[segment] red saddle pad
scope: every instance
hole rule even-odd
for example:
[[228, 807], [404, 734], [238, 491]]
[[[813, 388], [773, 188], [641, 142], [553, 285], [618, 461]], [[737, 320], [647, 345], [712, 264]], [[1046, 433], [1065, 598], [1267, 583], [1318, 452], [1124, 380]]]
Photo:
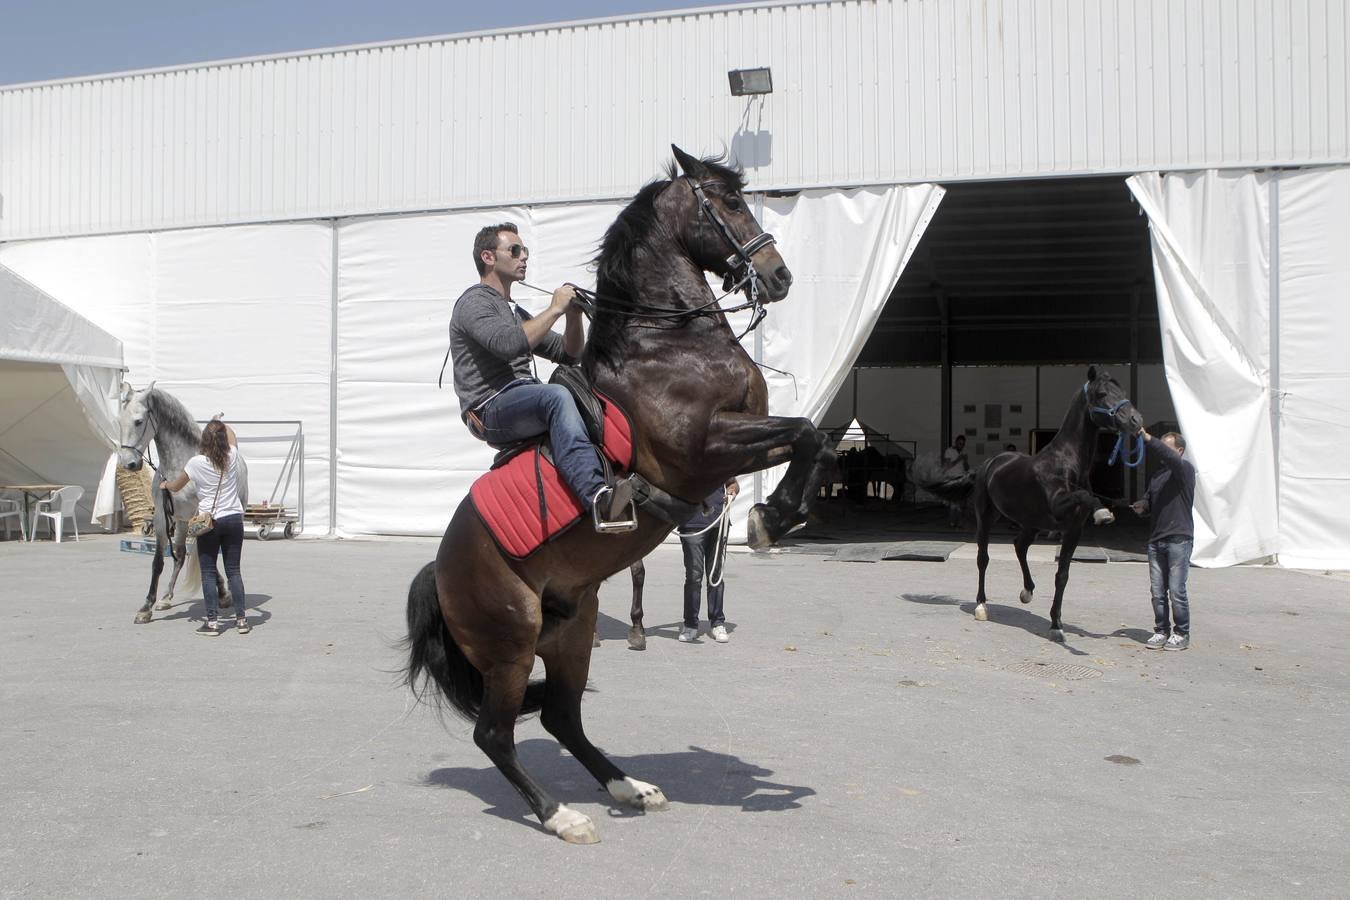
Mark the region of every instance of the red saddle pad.
[[[515, 455], [507, 463], [480, 476], [473, 484], [470, 495], [476, 511], [504, 553], [516, 559], [523, 559], [581, 519], [584, 508], [564, 482], [552, 462], [542, 455], [537, 445]], [[633, 462], [633, 447], [630, 422], [627, 416], [616, 404], [596, 392], [603, 404], [605, 423], [605, 453], [619, 471], [629, 471]], [[548, 521], [540, 521], [539, 486], [542, 482]]]

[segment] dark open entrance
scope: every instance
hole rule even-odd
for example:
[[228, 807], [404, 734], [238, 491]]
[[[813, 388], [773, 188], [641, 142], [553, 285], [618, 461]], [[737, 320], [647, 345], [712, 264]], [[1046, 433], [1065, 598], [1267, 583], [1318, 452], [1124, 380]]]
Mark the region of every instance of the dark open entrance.
[[[1147, 221], [1120, 176], [949, 184], [947, 193], [823, 424], [835, 427], [854, 418], [920, 453], [938, 454], [959, 432], [987, 458], [1010, 443], [1029, 451], [1035, 430], [1056, 428], [1065, 411], [1067, 394], [1089, 364], [1106, 364], [1138, 403], [1141, 387], [1153, 411], [1139, 403], [1149, 424], [1173, 418], [1162, 376], [1162, 352]], [[1102, 452], [1093, 488], [1105, 496], [1134, 497], [1144, 484], [1142, 471], [1132, 479], [1119, 467], [1107, 470]], [[895, 501], [854, 503], [850, 518], [908, 503], [912, 492]], [[924, 415], [888, 416], [888, 403], [924, 403]], [[989, 385], [1018, 381], [1020, 394], [989, 397]]]

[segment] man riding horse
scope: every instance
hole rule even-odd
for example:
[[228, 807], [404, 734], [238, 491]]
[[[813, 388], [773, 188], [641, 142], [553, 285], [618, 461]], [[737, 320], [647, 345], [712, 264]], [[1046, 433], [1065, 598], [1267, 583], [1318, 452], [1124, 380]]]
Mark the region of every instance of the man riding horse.
[[[582, 309], [574, 303], [575, 287], [565, 284], [554, 292], [548, 309], [533, 317], [511, 301], [511, 286], [525, 278], [529, 256], [515, 225], [509, 222], [481, 228], [474, 241], [474, 259], [481, 281], [464, 292], [454, 305], [450, 327], [450, 354], [453, 359], [453, 378], [463, 420], [475, 436], [500, 449], [547, 433], [558, 473], [588, 513], [593, 510], [597, 530], [625, 519], [634, 493], [630, 479], [622, 478], [612, 488], [607, 485], [599, 453], [591, 441], [572, 395], [563, 385], [541, 383], [531, 374], [532, 353], [563, 365], [577, 365], [583, 349]], [[561, 337], [550, 329], [559, 318], [565, 318], [565, 331]]]

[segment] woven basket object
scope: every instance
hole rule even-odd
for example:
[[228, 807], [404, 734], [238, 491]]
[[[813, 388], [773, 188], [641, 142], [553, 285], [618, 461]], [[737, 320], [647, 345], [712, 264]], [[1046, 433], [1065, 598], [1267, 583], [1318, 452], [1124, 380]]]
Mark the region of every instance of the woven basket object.
[[146, 524], [152, 520], [154, 510], [151, 492], [151, 482], [149, 468], [143, 467], [137, 471], [131, 471], [119, 466], [116, 471], [117, 484], [128, 523], [135, 529], [143, 530]]

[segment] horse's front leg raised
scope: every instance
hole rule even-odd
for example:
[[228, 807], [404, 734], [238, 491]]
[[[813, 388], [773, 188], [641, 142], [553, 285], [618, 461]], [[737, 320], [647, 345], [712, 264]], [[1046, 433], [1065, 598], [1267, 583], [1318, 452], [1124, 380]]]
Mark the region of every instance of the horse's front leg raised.
[[748, 520], [748, 543], [755, 549], [766, 548], [807, 518], [809, 507], [834, 462], [835, 454], [826, 445], [826, 436], [806, 418], [764, 417], [733, 413], [718, 413], [713, 418], [704, 457], [709, 467], [736, 473], [759, 471], [790, 459], [789, 467], [783, 479], [766, 501], [753, 507]]

